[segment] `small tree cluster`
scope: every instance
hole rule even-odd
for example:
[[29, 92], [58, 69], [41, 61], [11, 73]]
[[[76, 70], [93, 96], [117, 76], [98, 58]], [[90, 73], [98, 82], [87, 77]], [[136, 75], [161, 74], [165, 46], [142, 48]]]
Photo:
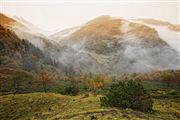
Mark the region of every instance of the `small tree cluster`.
[[19, 93], [24, 92], [31, 88], [32, 86], [32, 82], [34, 79], [32, 74], [28, 72], [22, 70], [18, 70], [13, 74], [12, 78], [11, 82], [12, 81], [11, 83], [12, 87], [14, 93]]
[[127, 82], [120, 82], [117, 84], [112, 84], [107, 94], [105, 94], [105, 96], [101, 98], [101, 101], [102, 105], [107, 106], [112, 106], [122, 108], [130, 108], [142, 111], [151, 111], [152, 109], [152, 104], [153, 102], [150, 96], [141, 84], [137, 82], [131, 80]]
[[63, 94], [67, 95], [71, 95], [74, 96], [78, 94], [79, 93], [79, 89], [76, 85], [70, 84], [71, 85], [67, 85], [64, 89]]
[[85, 81], [85, 83], [84, 83], [86, 86], [88, 90], [95, 92], [95, 91], [104, 87], [107, 85], [109, 85], [112, 81], [112, 77], [105, 75], [98, 74], [96, 75], [88, 74], [90, 75], [85, 75], [81, 77], [82, 81]]

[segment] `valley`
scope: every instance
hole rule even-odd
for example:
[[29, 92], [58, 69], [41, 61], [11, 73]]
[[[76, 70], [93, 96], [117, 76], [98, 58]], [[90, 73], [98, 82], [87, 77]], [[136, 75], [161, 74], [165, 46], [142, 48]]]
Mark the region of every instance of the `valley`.
[[173, 24], [168, 22], [152, 19], [127, 19], [114, 17], [107, 15], [100, 16], [80, 25], [60, 31], [53, 32], [49, 32], [42, 30], [23, 18], [19, 17], [10, 17], [0, 12], [0, 119], [5, 120], [14, 120], [18, 119], [23, 120], [64, 120], [68, 119], [75, 120], [107, 120], [111, 119], [116, 120], [180, 120], [180, 67], [179, 34], [179, 25]]
[[[180, 116], [179, 109], [180, 100], [179, 102], [180, 92], [167, 87], [164, 87], [156, 83], [143, 82], [144, 86], [150, 91], [153, 97], [153, 112], [149, 113], [145, 113], [137, 111], [130, 109], [120, 109], [109, 107], [102, 107], [99, 99], [100, 99], [101, 95], [94, 95], [90, 93], [83, 94], [76, 96], [68, 96], [59, 94], [51, 93], [36, 93], [26, 94], [8, 95], [0, 96], [0, 115], [2, 119], [36, 119], [41, 120], [45, 119], [50, 120], [55, 120], [57, 119], [62, 120], [71, 119], [76, 120], [85, 119], [89, 120], [93, 117], [99, 120], [107, 120], [111, 119], [126, 120], [132, 119], [133, 120], [142, 120], [146, 119], [151, 120], [162, 120], [166, 119], [171, 120], [178, 120]], [[12, 109], [16, 107], [18, 109]]]

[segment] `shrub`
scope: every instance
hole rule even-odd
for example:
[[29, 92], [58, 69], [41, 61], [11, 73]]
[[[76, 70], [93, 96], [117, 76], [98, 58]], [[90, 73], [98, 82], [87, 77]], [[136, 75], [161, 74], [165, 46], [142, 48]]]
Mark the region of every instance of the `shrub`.
[[75, 85], [70, 85], [66, 86], [63, 93], [66, 95], [70, 95], [74, 96], [78, 94], [79, 92], [79, 88]]
[[105, 95], [105, 96], [101, 98], [101, 104], [104, 106], [112, 106], [120, 108], [130, 108], [141, 111], [151, 111], [152, 109], [152, 104], [153, 102], [150, 96], [141, 84], [137, 82], [130, 80], [132, 81], [124, 82], [120, 82], [117, 84], [113, 84]]

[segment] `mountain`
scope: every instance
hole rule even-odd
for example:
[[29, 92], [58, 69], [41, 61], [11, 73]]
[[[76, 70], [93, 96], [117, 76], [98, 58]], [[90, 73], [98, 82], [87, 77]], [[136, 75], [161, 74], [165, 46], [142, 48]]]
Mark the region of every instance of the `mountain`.
[[21, 39], [25, 39], [32, 43], [34, 45], [38, 47], [42, 50], [51, 43], [46, 36], [46, 35], [43, 34], [41, 29], [40, 29], [31, 23], [27, 21], [22, 18], [18, 17], [11, 18], [1, 13], [0, 12], [1, 24], [2, 26], [11, 30], [14, 31], [17, 36]]
[[162, 26], [166, 27], [171, 30], [173, 31], [180, 32], [180, 25], [176, 24], [172, 24], [166, 21], [162, 21], [154, 19], [135, 19], [136, 21], [140, 21], [146, 24], [154, 25], [158, 26]]
[[[59, 51], [59, 47], [58, 44], [51, 40], [47, 35], [43, 34], [44, 32], [44, 31], [40, 29], [31, 23], [24, 19], [20, 17], [15, 16], [14, 18], [11, 18], [1, 13], [0, 12], [1, 21], [1, 25], [5, 28], [11, 30], [19, 39], [23, 39], [28, 41], [43, 52], [44, 55], [49, 58], [52, 59], [51, 57], [54, 57], [56, 53], [57, 52]], [[54, 61], [56, 61], [55, 59]]]
[[16, 35], [14, 31], [10, 30], [8, 26], [6, 25], [11, 25], [15, 23], [17, 21], [15, 21], [12, 19], [11, 19], [4, 17], [1, 22], [0, 25], [0, 81], [2, 77], [4, 81], [4, 76], [7, 77], [9, 73], [12, 76], [11, 72], [21, 69], [22, 70], [34, 72], [38, 72], [43, 68], [51, 68], [51, 70], [56, 70], [56, 68], [51, 58], [47, 57], [39, 48], [35, 46], [27, 40], [23, 39], [21, 39]]
[[[175, 34], [179, 34], [178, 32], [170, 29], [163, 29], [170, 25], [177, 26], [167, 22], [155, 21], [156, 23], [153, 24], [142, 22], [142, 19], [137, 19], [129, 20], [121, 18], [117, 18], [109, 16], [104, 15], [91, 20], [84, 24], [60, 31], [55, 32], [55, 33], [48, 36], [43, 35], [40, 29], [30, 23], [22, 18], [16, 17], [13, 19], [1, 14], [1, 25], [6, 28], [14, 32], [20, 39], [24, 39], [28, 41], [32, 44], [37, 47], [42, 51], [45, 56], [49, 57], [58, 62], [62, 64], [65, 68], [73, 70], [78, 73], [103, 73], [117, 75], [125, 73], [141, 72], [145, 72], [161, 70], [174, 69], [180, 69], [180, 53], [178, 50], [178, 38], [174, 40]], [[157, 28], [162, 27], [159, 29]]]
[[[130, 72], [144, 72], [156, 70], [174, 69], [178, 69], [180, 68], [178, 51], [174, 49], [164, 40], [160, 37], [158, 32], [156, 29], [135, 21], [136, 20], [127, 20], [118, 18], [114, 18], [110, 16], [101, 16], [90, 21], [83, 25], [61, 32], [56, 33], [50, 36], [52, 38], [58, 43], [60, 47], [65, 47], [56, 55], [56, 59], [57, 59], [64, 64], [73, 66], [74, 69], [85, 72], [101, 73], [105, 73], [116, 74]], [[58, 33], [63, 33], [67, 35], [64, 35]]]
[[[4, 26], [0, 25], [0, 66], [1, 70], [4, 69], [10, 69], [15, 70], [22, 69], [28, 71], [32, 71], [37, 72], [41, 70], [41, 68], [46, 67], [52, 67], [54, 70], [55, 68], [55, 67], [53, 68], [53, 65], [52, 60], [45, 55], [44, 54], [40, 49], [36, 47], [28, 41], [23, 39], [21, 39], [12, 31], [3, 27]], [[1, 72], [0, 75], [1, 77]]]
[[10, 26], [14, 24], [17, 24], [15, 20], [1, 13], [0, 14], [0, 19], [1, 17], [0, 23], [3, 27], [8, 26]]
[[180, 49], [179, 46], [180, 42], [179, 41], [180, 29], [180, 25], [172, 24], [171, 23], [158, 20], [152, 19], [135, 19], [134, 22], [137, 22], [141, 24], [147, 25], [149, 27], [156, 29], [156, 30], [158, 33], [160, 37], [161, 38], [165, 41], [173, 48], [180, 53]]
[[[90, 21], [83, 25], [60, 31], [49, 36], [43, 35], [41, 30], [32, 24], [21, 18], [10, 18], [0, 13], [0, 118], [4, 120], [8, 119], [13, 120], [17, 119], [22, 120], [36, 119], [41, 120], [50, 119], [54, 120], [63, 119], [75, 119], [79, 120], [84, 119], [113, 119], [141, 119], [154, 120], [160, 119], [167, 120], [175, 120], [180, 118], [179, 110], [180, 102], [179, 103], [180, 93], [179, 89], [180, 83], [180, 59], [178, 50], [172, 45], [173, 35], [168, 37], [169, 34], [178, 32], [169, 29], [164, 31], [164, 26], [152, 25], [135, 20], [128, 20], [120, 18], [116, 18], [109, 16], [101, 16]], [[108, 100], [113, 101], [117, 101], [117, 104], [111, 105]], [[116, 98], [118, 97], [123, 99], [119, 102]], [[168, 38], [161, 36], [166, 33]], [[120, 96], [130, 94], [130, 96]], [[127, 101], [124, 103], [120, 102]]]

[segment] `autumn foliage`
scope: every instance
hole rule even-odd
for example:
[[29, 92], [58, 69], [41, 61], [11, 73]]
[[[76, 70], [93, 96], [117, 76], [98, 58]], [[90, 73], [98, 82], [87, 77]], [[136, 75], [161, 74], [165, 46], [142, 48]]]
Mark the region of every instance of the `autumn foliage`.
[[125, 74], [119, 77], [120, 79], [124, 80], [128, 80], [143, 81], [155, 81], [163, 83], [161, 84], [166, 84], [168, 86], [179, 86], [180, 84], [180, 70], [167, 70], [165, 71], [158, 71], [146, 73], [137, 73], [129, 74]]
[[42, 70], [39, 74], [38, 79], [39, 77], [39, 83], [43, 88], [44, 92], [47, 92], [48, 86], [52, 84], [53, 83], [52, 78], [50, 74], [47, 70]]
[[92, 91], [96, 92], [95, 91], [104, 87], [112, 82], [112, 77], [105, 75], [98, 74], [94, 75], [90, 75], [84, 74], [86, 75], [81, 76], [81, 79], [84, 83], [88, 89], [88, 90]]

